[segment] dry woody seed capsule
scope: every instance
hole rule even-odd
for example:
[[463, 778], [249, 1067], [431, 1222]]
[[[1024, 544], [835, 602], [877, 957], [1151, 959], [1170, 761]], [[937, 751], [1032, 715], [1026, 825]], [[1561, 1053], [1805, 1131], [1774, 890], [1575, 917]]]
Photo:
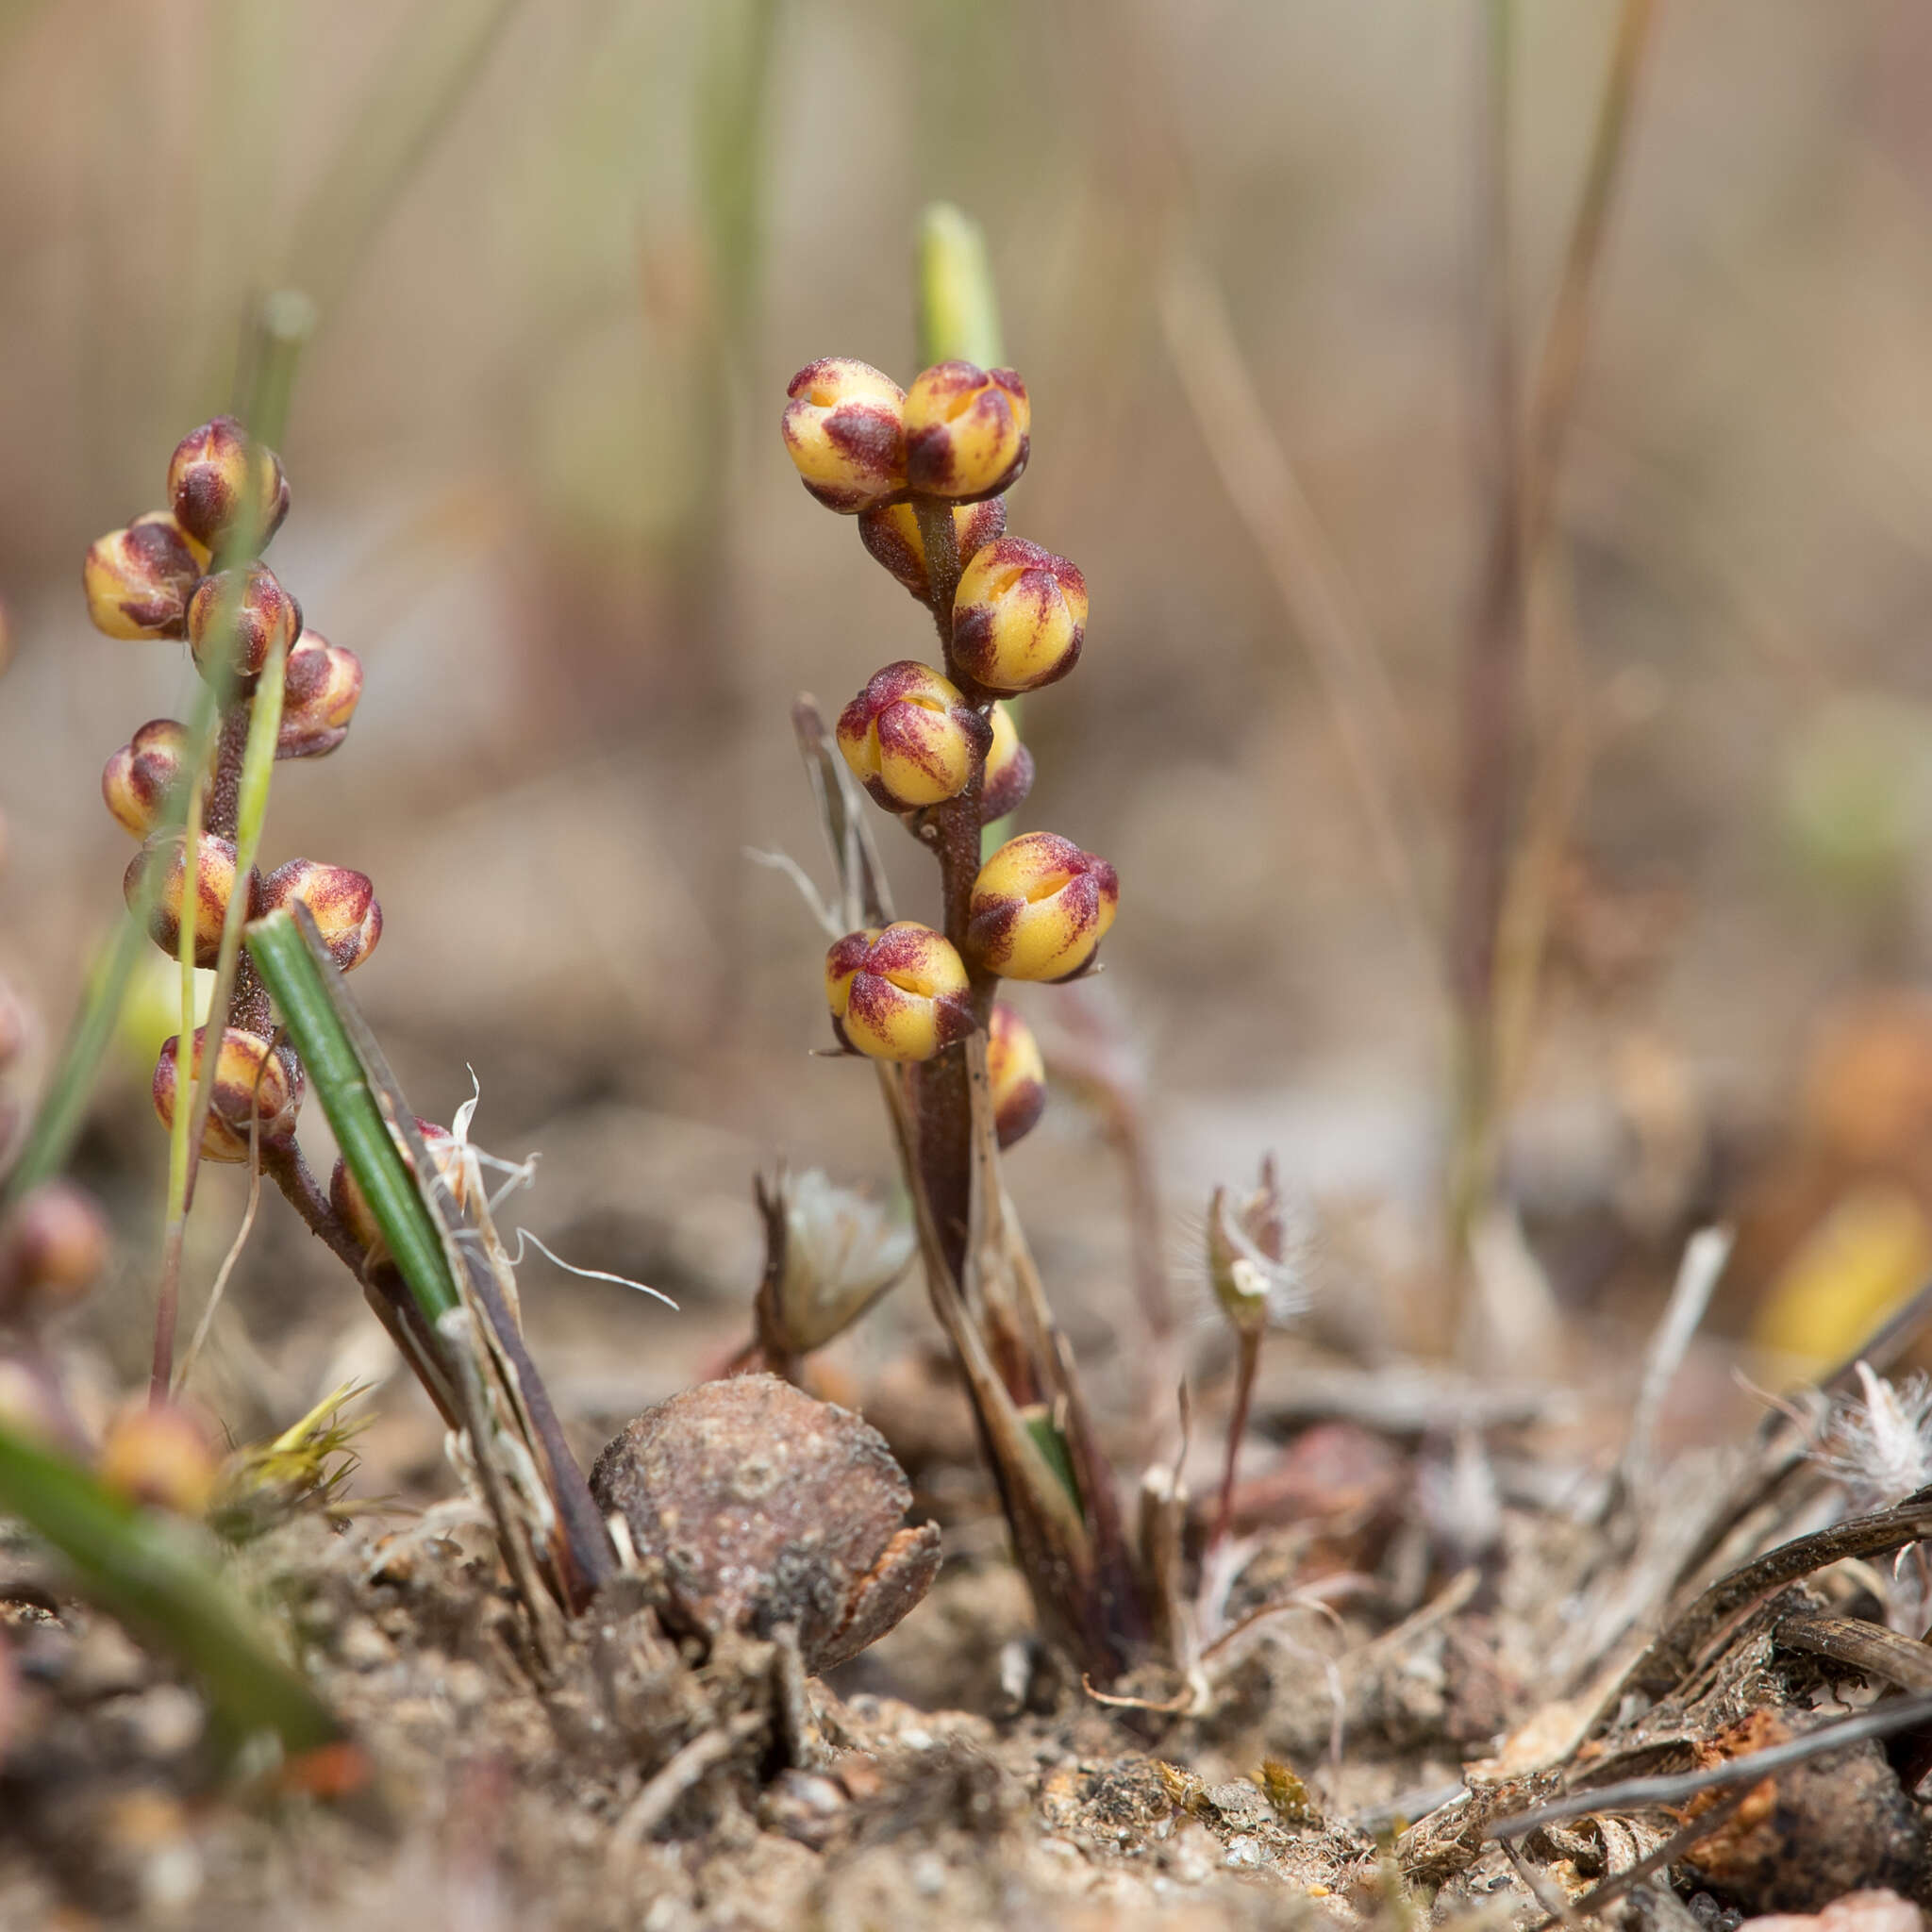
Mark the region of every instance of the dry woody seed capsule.
[[978, 964], [1009, 980], [1050, 981], [1069, 979], [1089, 968], [1099, 944], [1113, 923], [1118, 904], [1118, 877], [1112, 866], [1057, 835], [1041, 832], [1023, 835], [1002, 845], [983, 865], [973, 886], [967, 943]]
[[287, 514], [291, 497], [277, 456], [251, 441], [241, 424], [232, 417], [219, 416], [192, 432], [176, 446], [168, 468], [168, 491], [173, 512], [185, 531], [211, 553], [236, 540], [254, 554], [266, 546]]
[[[213, 1162], [241, 1163], [249, 1160], [251, 1119], [258, 1111], [260, 1121], [259, 1139], [264, 1149], [291, 1142], [302, 1095], [299, 1067], [290, 1055], [272, 1049], [269, 1041], [244, 1029], [224, 1027], [216, 1058], [208, 1114], [199, 1156]], [[162, 1047], [153, 1080], [153, 1101], [162, 1124], [172, 1129], [177, 1105], [192, 1105], [192, 1082], [198, 1079], [208, 1028], [194, 1032], [193, 1069], [184, 1080], [178, 1066], [178, 1035]]]
[[308, 908], [321, 938], [340, 971], [347, 973], [367, 959], [379, 941], [382, 927], [381, 910], [369, 877], [350, 869], [297, 858], [277, 868], [260, 883], [259, 903], [264, 913], [300, 902]]
[[252, 693], [274, 648], [291, 649], [303, 627], [300, 607], [265, 565], [251, 563], [238, 569], [220, 572], [202, 580], [188, 607], [188, 635], [196, 664], [208, 682]]
[[1017, 810], [1030, 792], [1036, 770], [1031, 753], [1020, 739], [1009, 706], [1003, 702], [994, 702], [988, 716], [992, 737], [986, 758], [981, 802], [981, 818], [983, 824], [1007, 816]]
[[289, 654], [284, 680], [284, 704], [275, 754], [278, 760], [325, 756], [344, 741], [362, 690], [362, 670], [356, 653], [332, 643], [314, 631], [303, 631]]
[[1009, 1148], [1032, 1129], [1043, 1110], [1046, 1097], [1044, 1063], [1034, 1034], [1015, 1009], [1004, 1002], [995, 1002], [991, 1011], [987, 1045], [987, 1068], [999, 1147]]
[[154, 831], [167, 811], [171, 793], [183, 778], [189, 767], [191, 748], [187, 727], [174, 719], [159, 719], [142, 724], [127, 744], [115, 753], [103, 770], [102, 784], [103, 797], [115, 820], [137, 838], [144, 838]]
[[102, 537], [91, 546], [84, 560], [83, 579], [90, 618], [94, 626], [108, 637], [124, 640], [178, 639], [186, 634], [190, 600], [201, 575], [201, 566], [171, 513], [158, 512], [142, 517], [131, 525]]
[[[914, 510], [908, 503], [893, 503], [862, 512], [858, 523], [863, 547], [913, 596], [923, 602], [929, 600], [931, 590], [924, 541]], [[1006, 511], [1003, 500], [995, 497], [979, 503], [957, 506], [952, 511], [957, 554], [962, 566], [980, 549], [1005, 533]]]
[[875, 802], [893, 812], [913, 811], [957, 796], [969, 786], [975, 758], [983, 757], [991, 741], [991, 728], [951, 682], [917, 660], [901, 660], [879, 671], [843, 710], [836, 727], [837, 741], [848, 766]]
[[908, 487], [917, 493], [967, 502], [998, 494], [1009, 487], [1024, 468], [1029, 449], [1030, 406], [1024, 381], [1011, 369], [984, 370], [965, 360], [947, 360], [921, 372], [905, 399], [906, 476]]
[[[150, 834], [124, 874], [124, 893], [130, 911], [146, 919], [147, 930], [158, 946], [172, 957], [178, 957], [184, 900], [186, 835], [180, 832]], [[229, 901], [237, 889], [237, 854], [233, 841], [204, 832], [198, 841], [192, 927], [195, 965], [206, 968], [216, 966], [222, 927]], [[254, 891], [257, 882], [251, 874], [249, 916], [260, 909]]]
[[833, 358], [812, 362], [792, 378], [781, 425], [785, 444], [808, 491], [821, 503], [840, 513], [858, 514], [904, 491], [906, 479], [905, 396], [896, 384], [874, 367], [853, 358]]
[[1025, 540], [1004, 537], [981, 549], [962, 572], [953, 608], [953, 657], [958, 668], [991, 691], [1020, 691], [1049, 685], [1071, 673], [1078, 659], [1090, 608], [1085, 578], [1075, 565]]
[[956, 949], [939, 932], [914, 922], [898, 922], [887, 927], [850, 933], [828, 949], [825, 965], [826, 992], [835, 1034], [842, 1046], [872, 1058], [902, 1061], [924, 1061], [972, 1031], [974, 1025], [967, 972]]

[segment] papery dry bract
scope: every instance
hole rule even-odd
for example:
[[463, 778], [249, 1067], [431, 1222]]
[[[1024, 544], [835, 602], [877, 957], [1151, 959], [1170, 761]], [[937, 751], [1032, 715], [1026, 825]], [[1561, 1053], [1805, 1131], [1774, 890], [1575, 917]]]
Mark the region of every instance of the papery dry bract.
[[242, 425], [233, 417], [218, 416], [183, 438], [170, 459], [167, 481], [172, 510], [184, 530], [210, 553], [221, 548], [233, 537], [248, 542], [253, 553], [264, 548], [289, 511], [290, 494], [277, 456], [250, 440]]
[[97, 540], [88, 550], [83, 566], [83, 581], [91, 622], [106, 635], [122, 640], [178, 639], [186, 634], [190, 602], [201, 575], [201, 566], [172, 513], [156, 511]]
[[836, 729], [837, 743], [847, 764], [875, 802], [895, 812], [915, 810], [958, 796], [970, 782], [975, 757], [984, 755], [991, 730], [949, 680], [917, 660], [901, 660], [879, 671], [841, 712]]
[[994, 1002], [990, 1016], [987, 1045], [987, 1068], [998, 1143], [1004, 1149], [1013, 1145], [1033, 1128], [1043, 1111], [1046, 1097], [1044, 1062], [1031, 1028], [1012, 1007], [1004, 1002]]
[[111, 757], [103, 771], [102, 789], [105, 802], [116, 821], [139, 839], [153, 833], [166, 813], [170, 795], [188, 769], [192, 748], [186, 725], [171, 719], [158, 719], [143, 724], [128, 742]]
[[92, 1194], [69, 1180], [57, 1177], [30, 1190], [14, 1208], [0, 1229], [0, 1320], [37, 1317], [78, 1299], [92, 1285], [107, 1261], [111, 1239], [106, 1219]]
[[1040, 688], [1068, 675], [1078, 660], [1089, 612], [1089, 598], [1084, 577], [1075, 565], [1025, 540], [1005, 536], [981, 549], [962, 572], [953, 606], [953, 656], [958, 668], [990, 690], [1014, 692]]
[[132, 1502], [191, 1519], [204, 1514], [214, 1489], [218, 1464], [205, 1429], [193, 1416], [175, 1405], [143, 1403], [122, 1410], [109, 1424], [101, 1443], [97, 1472], [104, 1486]]
[[346, 647], [335, 645], [316, 632], [304, 630], [290, 651], [284, 679], [284, 705], [275, 756], [280, 760], [322, 756], [333, 751], [344, 741], [361, 693], [362, 671], [358, 656]]
[[947, 360], [925, 369], [915, 379], [905, 399], [906, 471], [908, 485], [918, 493], [966, 502], [991, 496], [1008, 488], [1024, 470], [1029, 451], [1030, 408], [1025, 386], [1016, 372], [1006, 368], [988, 371], [965, 360]]
[[1029, 795], [1036, 772], [1031, 753], [1020, 739], [1009, 705], [1001, 700], [991, 706], [989, 716], [992, 741], [986, 756], [981, 803], [981, 823], [989, 823], [1014, 813]]
[[916, 922], [898, 922], [886, 927], [847, 934], [828, 950], [825, 965], [826, 992], [835, 1033], [842, 1045], [870, 1057], [903, 1061], [924, 1061], [973, 1030], [967, 970], [955, 948], [940, 933]]
[[[240, 1027], [224, 1027], [216, 1059], [208, 1121], [202, 1139], [201, 1158], [235, 1164], [249, 1159], [251, 1118], [258, 1110], [260, 1142], [265, 1149], [287, 1145], [293, 1138], [302, 1091], [299, 1065], [289, 1053], [273, 1049], [269, 1041]], [[208, 1030], [205, 1026], [194, 1033], [193, 1070], [185, 1080], [178, 1066], [178, 1035], [164, 1044], [153, 1077], [153, 1100], [163, 1124], [172, 1128], [176, 1106], [191, 1104], [192, 1079], [198, 1078]]]
[[760, 1181], [758, 1198], [766, 1215], [768, 1241], [767, 1281], [759, 1296], [760, 1334], [783, 1355], [803, 1357], [836, 1338], [907, 1271], [916, 1243], [909, 1224], [892, 1219], [870, 1198], [832, 1183], [823, 1172], [812, 1170], [798, 1175], [783, 1174], [769, 1191]]
[[309, 911], [319, 935], [341, 972], [349, 972], [368, 958], [380, 938], [383, 919], [371, 879], [355, 870], [296, 858], [275, 870], [261, 882], [259, 903], [264, 913], [300, 901]]
[[1054, 981], [1069, 978], [1086, 969], [1114, 919], [1118, 903], [1118, 877], [1112, 866], [1055, 834], [1041, 832], [1023, 835], [1003, 844], [983, 865], [973, 886], [967, 944], [978, 965], [1009, 979]]
[[[864, 511], [858, 522], [862, 545], [911, 595], [924, 603], [930, 596], [930, 583], [923, 536], [912, 505], [901, 501]], [[994, 497], [974, 504], [958, 506], [951, 510], [958, 557], [962, 567], [977, 551], [1005, 533], [1006, 510], [1003, 499]]]
[[905, 396], [896, 384], [872, 366], [853, 358], [826, 358], [809, 364], [791, 379], [781, 426], [785, 444], [808, 491], [823, 504], [841, 514], [858, 514], [902, 491], [906, 480]]
[[274, 648], [291, 649], [303, 629], [300, 607], [266, 565], [252, 563], [203, 578], [188, 606], [188, 634], [197, 667], [211, 683], [244, 693], [252, 692]]
[[[124, 874], [124, 893], [130, 910], [141, 916], [145, 903], [146, 928], [158, 946], [172, 957], [178, 956], [185, 879], [186, 833], [175, 831], [150, 834]], [[233, 841], [208, 832], [199, 836], [192, 919], [195, 965], [208, 969], [216, 966], [221, 931], [229, 900], [237, 889], [237, 853]], [[253, 893], [257, 882], [251, 874], [249, 917], [260, 908]]]

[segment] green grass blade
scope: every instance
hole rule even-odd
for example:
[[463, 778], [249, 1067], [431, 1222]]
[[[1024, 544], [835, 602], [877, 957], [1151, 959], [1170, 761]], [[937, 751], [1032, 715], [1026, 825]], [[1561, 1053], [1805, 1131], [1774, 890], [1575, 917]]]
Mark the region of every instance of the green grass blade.
[[941, 202], [928, 205], [922, 216], [918, 242], [918, 334], [922, 364], [959, 358], [991, 368], [1005, 362], [998, 301], [982, 228], [955, 205]]

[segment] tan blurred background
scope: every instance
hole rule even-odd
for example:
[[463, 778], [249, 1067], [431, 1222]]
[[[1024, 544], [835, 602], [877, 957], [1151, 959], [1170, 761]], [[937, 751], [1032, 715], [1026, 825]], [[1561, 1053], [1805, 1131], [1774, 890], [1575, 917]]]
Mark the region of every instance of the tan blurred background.
[[[924, 202], [949, 196], [984, 223], [1036, 433], [1011, 525], [1082, 564], [1094, 600], [1081, 671], [1027, 707], [1041, 779], [1025, 815], [1109, 856], [1124, 882], [1102, 993], [1147, 1058], [1151, 1129], [1178, 1253], [1207, 1188], [1274, 1148], [1316, 1206], [1333, 1293], [1421, 1266], [1441, 1175], [1447, 1039], [1438, 953], [1384, 879], [1305, 634], [1230, 498], [1176, 367], [1200, 303], [1223, 304], [1259, 405], [1254, 426], [1287, 454], [1395, 691], [1406, 745], [1379, 749], [1423, 799], [1422, 897], [1439, 925], [1451, 874], [1457, 680], [1487, 516], [1475, 338], [1485, 13], [1469, 4], [816, 4], [781, 0], [8, 5], [0, 8], [0, 564], [17, 659], [0, 692], [0, 961], [57, 1038], [118, 905], [127, 843], [98, 804], [97, 770], [139, 724], [191, 701], [186, 648], [108, 642], [87, 628], [77, 565], [90, 539], [156, 503], [175, 439], [233, 398], [244, 318], [268, 291], [305, 289], [320, 311], [282, 445], [295, 508], [271, 556], [316, 627], [362, 655], [366, 694], [343, 751], [278, 772], [266, 845], [369, 871], [387, 913], [382, 949], [354, 982], [421, 1111], [444, 1119], [480, 1078], [479, 1140], [546, 1167], [518, 1217], [579, 1260], [645, 1277], [687, 1300], [683, 1318], [531, 1266], [530, 1318], [591, 1412], [624, 1413], [740, 1332], [758, 1261], [749, 1174], [776, 1158], [883, 1180], [889, 1153], [869, 1082], [824, 1059], [818, 934], [789, 884], [742, 851], [781, 848], [824, 875], [786, 714], [799, 688], [838, 705], [883, 660], [929, 648], [924, 616], [795, 482], [774, 431], [787, 377], [812, 357], [847, 353], [912, 375], [911, 239]], [[1666, 1270], [1683, 1228], [1711, 1204], [1807, 1203], [1743, 1257], [1755, 1296], [1844, 1200], [1875, 1190], [1888, 1294], [1931, 1257], [1932, 1031], [1914, 1004], [1873, 998], [1924, 975], [1932, 808], [1932, 15], [1901, 0], [1663, 0], [1641, 75], [1557, 494], [1553, 635], [1531, 678], [1539, 746], [1587, 745], [1550, 894], [1551, 963], [1505, 1171], [1557, 1305], [1600, 1311]], [[1508, 308], [1527, 363], [1547, 316], [1620, 9], [1606, 0], [1512, 9]], [[215, 1352], [226, 1402], [293, 1414], [366, 1323], [346, 1282], [269, 1201]], [[1128, 1257], [1118, 1175], [1092, 1116], [1063, 1098], [1015, 1166], [1045, 1261], [1092, 1290], [1076, 1332], [1105, 1357]], [[113, 1067], [83, 1158], [125, 1230], [122, 1294], [97, 1340], [125, 1372], [142, 1363], [163, 1147], [143, 1098], [153, 1020]], [[191, 1262], [192, 1309], [234, 1229], [241, 1188], [211, 1179]], [[1807, 1043], [1833, 1009], [1865, 1058]], [[902, 911], [928, 890], [901, 840]]]

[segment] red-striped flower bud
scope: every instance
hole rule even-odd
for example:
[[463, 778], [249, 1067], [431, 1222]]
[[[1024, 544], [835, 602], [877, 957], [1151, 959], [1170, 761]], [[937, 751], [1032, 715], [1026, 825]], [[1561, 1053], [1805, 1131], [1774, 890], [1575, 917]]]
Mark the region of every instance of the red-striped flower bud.
[[902, 491], [906, 482], [905, 395], [898, 386], [875, 368], [853, 358], [830, 358], [810, 363], [791, 379], [781, 426], [785, 443], [808, 491], [822, 504], [841, 513], [857, 514]]
[[1037, 1123], [1046, 1103], [1045, 1074], [1042, 1057], [1033, 1033], [1015, 1009], [1004, 1002], [995, 1002], [991, 1008], [987, 1043], [987, 1068], [999, 1146], [1004, 1149], [1019, 1141]]
[[[330, 1176], [329, 1204], [353, 1238], [374, 1260], [388, 1253], [375, 1216], [361, 1188], [344, 1161], [339, 1158]], [[465, 1175], [458, 1143], [447, 1128], [416, 1116], [415, 1125], [436, 1168], [460, 1206], [464, 1199]], [[413, 1158], [392, 1126], [391, 1130], [411, 1174], [415, 1172]]]
[[285, 675], [284, 704], [275, 756], [279, 759], [317, 757], [333, 751], [342, 742], [361, 694], [362, 673], [358, 658], [349, 649], [331, 644], [318, 633], [304, 630], [290, 652]]
[[109, 1424], [102, 1441], [97, 1472], [105, 1487], [138, 1504], [191, 1519], [205, 1513], [214, 1489], [219, 1465], [204, 1426], [187, 1411], [171, 1404], [156, 1406], [144, 1401], [123, 1410]]
[[247, 544], [251, 555], [264, 548], [286, 516], [291, 499], [278, 457], [253, 441], [236, 419], [220, 415], [189, 434], [175, 448], [168, 468], [168, 487], [173, 512], [185, 531], [212, 553], [233, 538]]
[[[862, 545], [903, 587], [923, 603], [930, 598], [930, 584], [923, 537], [912, 506], [902, 501], [864, 511], [858, 520]], [[957, 506], [951, 510], [957, 553], [962, 566], [983, 546], [1004, 534], [1006, 524], [1005, 502], [996, 497], [976, 503]]]
[[300, 607], [265, 565], [254, 562], [203, 578], [188, 608], [188, 634], [195, 661], [205, 678], [220, 687], [230, 684], [241, 693], [252, 692], [275, 647], [291, 648], [303, 627]]
[[973, 887], [967, 945], [985, 970], [1011, 979], [1058, 982], [1085, 971], [1116, 916], [1119, 882], [1113, 867], [1057, 835], [1038, 831], [1007, 841], [983, 865]]
[[188, 773], [192, 749], [188, 728], [175, 720], [159, 719], [144, 724], [108, 762], [102, 775], [103, 797], [115, 820], [139, 839], [153, 832], [167, 811], [170, 796]]
[[1016, 372], [1008, 369], [984, 370], [966, 360], [948, 360], [934, 365], [918, 375], [905, 399], [906, 479], [909, 489], [922, 493], [963, 502], [989, 497], [1007, 490], [1024, 469], [1029, 450], [1030, 405], [1024, 385]]
[[1003, 701], [993, 703], [989, 717], [992, 738], [986, 758], [981, 805], [982, 823], [990, 823], [1014, 812], [1029, 794], [1036, 772], [1031, 753], [1021, 741], [1008, 706]]
[[950, 681], [917, 660], [902, 660], [881, 669], [841, 712], [835, 735], [847, 764], [877, 804], [899, 813], [914, 810], [958, 796], [969, 784], [975, 756], [983, 756], [991, 741], [991, 728]]
[[923, 1061], [971, 1032], [974, 1024], [966, 969], [956, 949], [939, 933], [916, 922], [898, 922], [889, 926], [850, 933], [832, 946], [826, 956], [825, 981], [834, 1031], [841, 1045], [869, 1057], [902, 1061]]
[[350, 869], [297, 858], [277, 868], [261, 882], [259, 904], [264, 912], [300, 901], [310, 911], [321, 938], [340, 971], [346, 973], [366, 960], [378, 942], [383, 918], [369, 877]]
[[[213, 1162], [239, 1163], [249, 1159], [251, 1118], [258, 1112], [260, 1142], [265, 1149], [292, 1141], [303, 1091], [299, 1062], [290, 1054], [273, 1049], [268, 1040], [232, 1025], [223, 1029], [215, 1065], [208, 1116], [202, 1139], [201, 1158]], [[178, 1035], [166, 1041], [158, 1058], [152, 1087], [154, 1106], [164, 1125], [172, 1129], [177, 1106], [192, 1105], [193, 1080], [198, 1080], [208, 1028], [202, 1027], [193, 1036], [193, 1070], [185, 1080], [178, 1068]]]
[[954, 604], [953, 646], [956, 663], [984, 687], [1017, 692], [1049, 684], [1070, 674], [1078, 659], [1090, 603], [1084, 577], [1075, 565], [1025, 540], [1004, 537], [981, 549], [962, 573]]
[[0, 1230], [0, 1321], [37, 1317], [78, 1300], [96, 1279], [108, 1259], [110, 1239], [107, 1221], [92, 1196], [74, 1183], [58, 1177], [29, 1190]]
[[172, 513], [156, 512], [141, 517], [130, 526], [108, 533], [91, 545], [84, 561], [83, 579], [90, 618], [96, 628], [115, 639], [178, 639], [186, 634], [189, 603], [201, 575], [201, 566]]
[[[150, 937], [170, 957], [178, 957], [186, 879], [186, 834], [178, 831], [149, 835], [124, 875], [124, 893], [130, 910], [145, 918]], [[194, 883], [192, 923], [195, 964], [208, 969], [216, 966], [221, 931], [230, 898], [238, 889], [236, 847], [232, 841], [206, 832], [200, 836]], [[253, 874], [248, 883], [250, 917], [259, 909]]]

